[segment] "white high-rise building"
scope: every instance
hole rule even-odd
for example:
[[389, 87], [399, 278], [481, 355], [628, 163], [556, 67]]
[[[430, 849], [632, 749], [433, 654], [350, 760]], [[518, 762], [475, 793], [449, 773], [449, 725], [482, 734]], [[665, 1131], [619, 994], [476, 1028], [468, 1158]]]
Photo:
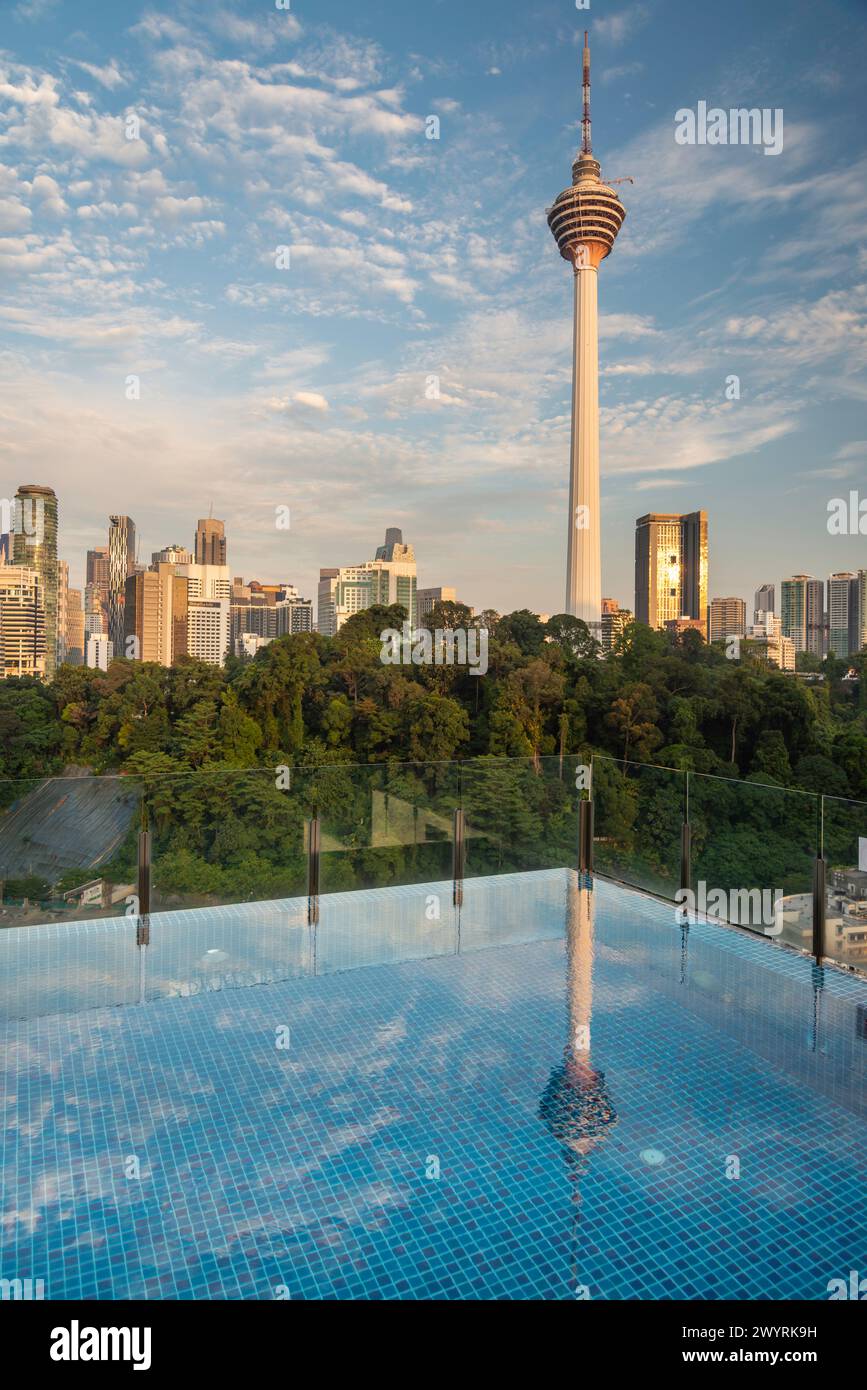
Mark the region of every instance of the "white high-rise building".
[[176, 573], [188, 579], [188, 594], [190, 601], [197, 599], [211, 600], [216, 599], [232, 600], [232, 577], [228, 565], [184, 563], [174, 565]]
[[827, 583], [828, 603], [828, 650], [839, 659], [846, 660], [851, 653], [859, 651], [859, 601], [859, 576], [852, 572], [842, 572], [830, 575]]
[[230, 648], [231, 632], [230, 600], [226, 598], [189, 598], [187, 618], [187, 649], [190, 657], [215, 665], [222, 665]]
[[47, 649], [45, 615], [40, 574], [35, 568], [4, 564], [0, 568], [0, 676], [6, 678], [30, 676], [44, 678], [46, 674], [46, 657]]
[[413, 546], [403, 544], [400, 529], [388, 528], [384, 545], [377, 548], [375, 560], [352, 566], [321, 569], [318, 593], [318, 631], [325, 636], [334, 636], [349, 617], [375, 604], [386, 606], [400, 604], [406, 610], [409, 622], [415, 627], [417, 620], [417, 574]]
[[90, 668], [106, 671], [113, 658], [113, 644], [107, 634], [100, 632], [91, 632], [86, 639], [86, 654], [85, 665]]
[[597, 276], [599, 264], [610, 253], [626, 214], [617, 193], [602, 181], [600, 163], [592, 156], [590, 106], [590, 57], [588, 37], [585, 30], [583, 60], [583, 110], [581, 150], [572, 165], [572, 186], [560, 193], [548, 213], [548, 223], [563, 258], [574, 268], [572, 419], [565, 611], [587, 622], [598, 637], [602, 613], [599, 463]]
[[783, 635], [792, 638], [796, 652], [809, 652], [821, 658], [827, 651], [824, 603], [824, 582], [808, 575], [800, 574], [781, 581], [781, 611]]

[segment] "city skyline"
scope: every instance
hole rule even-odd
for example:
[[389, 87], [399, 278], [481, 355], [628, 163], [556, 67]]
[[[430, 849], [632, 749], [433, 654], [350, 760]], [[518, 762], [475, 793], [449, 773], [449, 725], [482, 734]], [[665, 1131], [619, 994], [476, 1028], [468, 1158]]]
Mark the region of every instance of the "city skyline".
[[[198, 517], [192, 550], [173, 542], [151, 553], [151, 565], [142, 562], [134, 518], [118, 513], [109, 517], [108, 544], [87, 549], [86, 586], [70, 586], [69, 565], [60, 552], [60, 501], [49, 487], [26, 483], [16, 493], [13, 534], [1, 536], [0, 575], [16, 636], [13, 669], [23, 653], [20, 637], [43, 654], [44, 674], [51, 678], [53, 662], [105, 666], [106, 649], [90, 645], [90, 636], [105, 635], [108, 653], [169, 665], [188, 655], [221, 665], [229, 651], [250, 658], [272, 638], [306, 630], [334, 637], [344, 621], [371, 604], [404, 604], [412, 627], [423, 622], [435, 599], [463, 603], [453, 586], [418, 586], [414, 545], [404, 543], [401, 528], [389, 526], [372, 556], [344, 565], [320, 566], [316, 606], [286, 577], [236, 575], [227, 562], [229, 540], [224, 519]], [[738, 636], [760, 644], [779, 668], [795, 671], [795, 654], [803, 652], [822, 660], [828, 654], [844, 660], [867, 646], [867, 569], [829, 573], [827, 577], [801, 573], [758, 583], [751, 604], [737, 596], [713, 594], [708, 584], [710, 546], [706, 511], [688, 514], [650, 513], [635, 519], [633, 598], [629, 606], [613, 596], [601, 596], [598, 635], [604, 654], [611, 650], [613, 636], [631, 619], [678, 637], [693, 627], [707, 643]], [[416, 593], [425, 597], [424, 616], [416, 604]], [[53, 620], [54, 640], [47, 638]]]
[[[93, 26], [60, 42], [51, 21], [23, 2], [0, 20], [9, 116], [2, 129], [4, 260], [13, 288], [2, 314], [7, 332], [5, 442], [20, 478], [37, 478], [66, 496], [64, 557], [81, 585], [85, 550], [102, 539], [102, 516], [123, 507], [155, 547], [177, 539], [177, 517], [212, 507], [233, 528], [235, 572], [286, 574], [308, 594], [330, 555], [352, 558], [386, 522], [430, 543], [421, 557], [425, 582], [446, 580], [480, 607], [560, 611], [567, 495], [569, 325], [542, 209], [561, 176], [564, 147], [578, 145], [580, 44], [587, 15], [483, 5], [462, 19], [464, 42], [458, 51], [436, 16], [390, 16], [387, 28], [346, 5], [329, 6], [327, 25], [250, 4], [207, 11], [93, 7]], [[710, 592], [750, 598], [744, 556], [782, 577], [796, 564], [822, 576], [863, 566], [863, 539], [828, 534], [826, 502], [864, 477], [861, 402], [864, 294], [856, 248], [861, 223], [863, 136], [844, 98], [849, 74], [857, 77], [864, 41], [849, 4], [828, 6], [818, 49], [790, 6], [732, 7], [693, 33], [670, 3], [661, 33], [652, 6], [635, 4], [589, 19], [595, 66], [594, 115], [604, 133], [606, 168], [636, 177], [601, 313], [603, 592], [629, 602], [633, 518], [648, 510], [709, 510], [715, 536]], [[756, 149], [677, 145], [675, 110], [705, 100], [785, 109], [785, 145], [775, 159]], [[141, 139], [125, 140], [124, 121], [141, 106]], [[278, 505], [292, 507], [290, 532], [272, 527]], [[810, 251], [817, 227], [827, 249], [820, 266]], [[293, 252], [286, 273], [273, 267], [279, 245]], [[737, 374], [741, 397], [726, 400], [725, 381]], [[140, 399], [127, 398], [128, 376], [139, 376]], [[440, 121], [439, 140], [425, 138], [431, 115]]]

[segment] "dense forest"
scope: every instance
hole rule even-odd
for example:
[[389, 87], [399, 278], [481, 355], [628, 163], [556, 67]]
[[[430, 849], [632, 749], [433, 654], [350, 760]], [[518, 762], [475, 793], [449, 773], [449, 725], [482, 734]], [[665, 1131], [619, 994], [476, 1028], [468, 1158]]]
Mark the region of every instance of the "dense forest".
[[[274, 640], [247, 663], [231, 658], [223, 669], [187, 660], [174, 668], [115, 659], [107, 672], [64, 665], [49, 686], [30, 680], [0, 681], [0, 808], [14, 808], [28, 788], [71, 767], [120, 776], [155, 836], [155, 882], [167, 902], [266, 897], [304, 891], [304, 822], [317, 811], [323, 822], [323, 889], [448, 877], [452, 809], [461, 803], [468, 818], [468, 873], [570, 862], [574, 843], [574, 767], [596, 755], [597, 829], [611, 854], [639, 856], [649, 877], [665, 887], [674, 873], [685, 771], [712, 776], [690, 778], [697, 853], [717, 853], [713, 881], [724, 883], [745, 853], [766, 855], [800, 888], [814, 847], [815, 797], [784, 796], [776, 788], [867, 800], [867, 683], [843, 678], [851, 665], [862, 676], [867, 653], [845, 665], [830, 657], [809, 680], [766, 668], [746, 643], [737, 662], [689, 631], [678, 639], [635, 623], [604, 660], [584, 623], [562, 614], [544, 624], [530, 611], [476, 618], [489, 632], [488, 671], [481, 677], [460, 666], [383, 664], [379, 634], [404, 622], [400, 608], [370, 608], [349, 620], [334, 639], [308, 633]], [[136, 818], [124, 842], [99, 872], [119, 880], [133, 877]], [[92, 875], [94, 858], [85, 853], [55, 883], [29, 886], [41, 898]], [[430, 615], [429, 627], [462, 627], [474, 620], [460, 605], [444, 604]], [[725, 787], [735, 779], [749, 779], [758, 789]]]

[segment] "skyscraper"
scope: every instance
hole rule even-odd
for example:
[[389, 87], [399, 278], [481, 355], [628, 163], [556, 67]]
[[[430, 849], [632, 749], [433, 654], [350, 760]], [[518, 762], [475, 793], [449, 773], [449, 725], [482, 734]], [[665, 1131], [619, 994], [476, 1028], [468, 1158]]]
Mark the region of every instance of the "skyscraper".
[[857, 573], [843, 572], [828, 576], [828, 651], [843, 661], [859, 649], [859, 582]]
[[746, 630], [746, 602], [738, 597], [713, 598], [710, 603], [708, 640], [711, 642], [724, 640], [731, 636], [744, 637]]
[[124, 613], [127, 579], [135, 573], [135, 525], [130, 517], [123, 515], [111, 515], [110, 520], [109, 538], [108, 615], [108, 632], [114, 656], [122, 656], [124, 652], [124, 638], [125, 630]]
[[702, 632], [706, 636], [708, 565], [708, 524], [706, 511], [702, 510], [688, 514], [648, 514], [636, 520], [635, 555], [635, 618], [658, 630], [668, 622], [683, 617], [699, 620]]
[[403, 544], [401, 531], [397, 528], [388, 528], [384, 545], [377, 548], [375, 560], [351, 566], [321, 569], [318, 592], [317, 628], [322, 635], [334, 636], [349, 617], [373, 605], [402, 605], [407, 612], [408, 620], [414, 627], [417, 621], [417, 573], [413, 546]]
[[67, 592], [67, 606], [64, 639], [64, 658], [67, 664], [80, 667], [84, 661], [85, 639], [84, 614], [81, 589], [68, 587]]
[[33, 569], [38, 574], [40, 599], [44, 612], [45, 639], [44, 672], [47, 680], [52, 679], [56, 669], [58, 630], [57, 622], [58, 576], [57, 549], [58, 503], [53, 488], [40, 485], [22, 485], [16, 492], [13, 543], [13, 565]]
[[57, 625], [56, 662], [58, 666], [66, 662], [66, 645], [68, 614], [69, 584], [69, 563], [63, 560], [58, 560], [57, 565], [58, 578], [57, 585]]
[[199, 565], [217, 565], [222, 566], [227, 563], [227, 547], [225, 533], [225, 525], [223, 521], [208, 518], [198, 520], [194, 548], [195, 563]]
[[775, 613], [775, 588], [774, 584], [764, 584], [755, 591], [754, 612]]
[[809, 652], [821, 658], [825, 655], [827, 648], [825, 638], [824, 582], [808, 575], [800, 574], [781, 581], [781, 607], [782, 633], [793, 641], [795, 652]]
[[603, 597], [602, 602], [601, 627], [601, 634], [600, 639], [603, 652], [608, 653], [613, 650], [622, 634], [632, 621], [633, 616], [630, 610], [621, 608], [617, 599]]
[[867, 645], [867, 570], [859, 570], [859, 596], [857, 596], [857, 616], [854, 625], [854, 636], [856, 640], [852, 649], [852, 653], [863, 652]]
[[105, 546], [87, 550], [84, 600], [85, 622], [86, 630], [90, 632], [107, 632], [109, 621], [109, 548]]
[[[169, 666], [188, 653], [188, 579], [177, 573], [176, 567], [169, 563], [159, 563], [148, 570], [134, 573], [126, 582], [125, 625], [125, 652], [140, 660]], [[135, 645], [130, 644], [130, 638], [135, 638]]]
[[23, 676], [45, 677], [46, 668], [45, 614], [42, 602], [40, 574], [33, 568], [15, 565], [1, 565], [0, 570], [0, 676], [7, 678]]
[[618, 195], [602, 181], [600, 163], [592, 156], [590, 106], [590, 56], [588, 36], [585, 30], [583, 58], [583, 109], [581, 150], [572, 165], [572, 186], [561, 192], [548, 212], [548, 223], [563, 258], [574, 268], [572, 416], [565, 611], [589, 623], [597, 635], [601, 616], [601, 562], [599, 472], [597, 274], [600, 263], [610, 253], [626, 214]]

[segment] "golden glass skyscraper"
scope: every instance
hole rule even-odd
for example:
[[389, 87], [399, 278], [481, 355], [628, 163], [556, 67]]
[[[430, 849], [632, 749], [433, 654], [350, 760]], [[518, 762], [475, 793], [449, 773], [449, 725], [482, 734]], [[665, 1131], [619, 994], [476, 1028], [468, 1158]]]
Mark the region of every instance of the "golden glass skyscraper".
[[548, 223], [562, 255], [574, 269], [572, 421], [570, 459], [570, 490], [565, 611], [586, 621], [598, 637], [601, 623], [601, 566], [599, 462], [597, 281], [598, 264], [610, 253], [626, 214], [618, 195], [601, 179], [599, 162], [592, 156], [590, 108], [590, 55], [588, 35], [585, 30], [583, 57], [583, 97], [582, 146], [572, 166], [572, 186], [561, 192], [548, 212]]
[[707, 636], [708, 582], [708, 524], [706, 510], [685, 514], [646, 514], [636, 520], [635, 549], [635, 619], [659, 630], [667, 623], [686, 616], [701, 622], [703, 635]]

